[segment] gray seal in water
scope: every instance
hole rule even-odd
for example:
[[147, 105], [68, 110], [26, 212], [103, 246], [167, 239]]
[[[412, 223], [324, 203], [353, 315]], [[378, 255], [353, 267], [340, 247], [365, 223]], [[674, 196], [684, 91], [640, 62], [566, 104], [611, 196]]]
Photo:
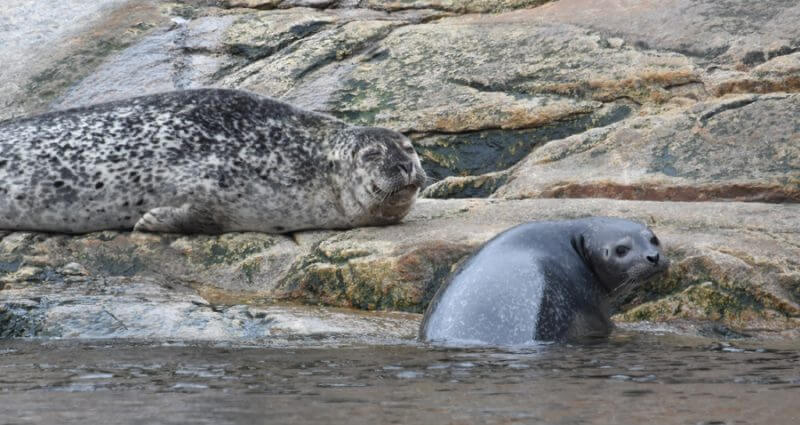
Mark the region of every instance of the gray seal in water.
[[420, 330], [420, 338], [425, 341], [460, 344], [520, 345], [536, 341], [584, 340], [588, 338], [608, 336], [613, 326], [609, 318], [610, 297], [622, 297], [638, 284], [666, 270], [669, 262], [662, 254], [658, 238], [644, 225], [624, 219], [593, 217], [574, 220], [526, 223], [512, 228], [496, 236], [465, 261], [435, 295], [426, 312]]
[[426, 176], [409, 139], [389, 129], [351, 126], [330, 116], [302, 110], [276, 100], [243, 91], [216, 89], [201, 89], [164, 93], [56, 112], [0, 123], [0, 229], [79, 233], [110, 229], [209, 234], [234, 231], [255, 231], [276, 233], [315, 228], [345, 228], [396, 223], [408, 213]]

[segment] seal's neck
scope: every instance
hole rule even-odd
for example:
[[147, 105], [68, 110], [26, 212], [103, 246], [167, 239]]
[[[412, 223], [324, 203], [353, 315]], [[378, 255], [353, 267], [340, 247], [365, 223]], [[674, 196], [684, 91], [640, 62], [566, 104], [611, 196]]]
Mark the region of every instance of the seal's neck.
[[571, 238], [571, 245], [573, 249], [589, 270], [601, 289], [602, 292], [606, 295], [610, 294], [611, 290], [604, 284], [596, 268], [596, 266], [591, 257], [584, 232], [576, 232]]

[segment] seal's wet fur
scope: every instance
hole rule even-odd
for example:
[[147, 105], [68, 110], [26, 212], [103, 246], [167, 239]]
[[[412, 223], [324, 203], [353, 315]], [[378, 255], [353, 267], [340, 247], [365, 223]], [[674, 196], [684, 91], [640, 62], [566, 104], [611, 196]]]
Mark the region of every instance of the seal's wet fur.
[[433, 342], [502, 345], [518, 345], [538, 341], [582, 340], [587, 338], [607, 336], [613, 327], [609, 317], [609, 302], [611, 298], [622, 297], [638, 284], [666, 270], [669, 262], [662, 254], [659, 240], [645, 225], [622, 219], [596, 217], [574, 220], [528, 223], [507, 230], [485, 244], [463, 264], [437, 292], [426, 312], [420, 330], [421, 339]]

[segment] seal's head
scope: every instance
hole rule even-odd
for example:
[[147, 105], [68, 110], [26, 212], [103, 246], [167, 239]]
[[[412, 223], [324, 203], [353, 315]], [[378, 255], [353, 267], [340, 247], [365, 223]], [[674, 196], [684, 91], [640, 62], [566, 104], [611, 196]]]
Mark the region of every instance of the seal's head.
[[665, 271], [669, 265], [669, 260], [663, 255], [661, 244], [657, 236], [648, 228], [642, 224], [623, 219], [607, 218], [593, 218], [588, 220], [587, 230], [578, 235], [575, 245], [577, 249], [597, 277], [604, 289], [611, 293], [617, 294], [626, 293], [641, 283]]
[[415, 201], [418, 193], [426, 181], [426, 175], [421, 166], [419, 158], [410, 140], [402, 134], [388, 129], [372, 127], [353, 127], [345, 130], [349, 142], [356, 142], [349, 146], [349, 157], [344, 166], [348, 168], [344, 174], [349, 180], [350, 193], [346, 194], [366, 215], [364, 224], [388, 224], [397, 222], [407, 214]]

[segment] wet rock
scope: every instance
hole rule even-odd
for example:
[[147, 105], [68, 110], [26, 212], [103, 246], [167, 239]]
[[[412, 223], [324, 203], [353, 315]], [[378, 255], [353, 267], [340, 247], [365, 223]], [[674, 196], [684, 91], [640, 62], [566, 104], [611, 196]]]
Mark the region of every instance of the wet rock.
[[48, 104], [73, 84], [87, 76], [108, 57], [130, 45], [153, 29], [166, 23], [169, 19], [154, 1], [103, 0], [89, 3], [73, 0], [54, 3], [48, 1], [8, 0], [0, 4], [0, 61], [3, 65], [0, 71], [0, 120], [46, 110]]
[[[306, 232], [287, 238], [253, 234], [225, 235], [217, 237], [184, 237], [106, 232], [79, 237], [14, 233], [4, 238], [0, 247], [0, 263], [13, 265], [0, 275], [5, 284], [0, 299], [14, 315], [13, 329], [37, 328], [26, 318], [35, 316], [27, 306], [39, 299], [34, 290], [42, 281], [55, 288], [86, 281], [87, 277], [65, 275], [68, 263], [78, 262], [90, 273], [88, 279], [99, 282], [114, 280], [118, 288], [148, 279], [192, 289], [205, 299], [224, 306], [282, 300], [347, 307], [422, 312], [439, 285], [445, 280], [455, 264], [487, 240], [506, 228], [527, 221], [602, 215], [626, 217], [650, 224], [663, 241], [674, 264], [669, 275], [645, 286], [621, 303], [617, 320], [714, 320], [743, 331], [753, 327], [780, 331], [797, 326], [800, 315], [800, 235], [796, 220], [800, 206], [756, 203], [699, 203], [618, 201], [599, 199], [567, 200], [544, 199], [516, 200], [422, 200], [406, 221], [396, 226], [356, 229], [344, 232]], [[253, 262], [261, 266], [254, 272], [248, 272]], [[98, 290], [93, 288], [84, 295], [93, 297]]]
[[[76, 236], [0, 232], [0, 335], [108, 336], [187, 335], [199, 338], [270, 338], [281, 328], [244, 305], [279, 300], [350, 307], [420, 312], [456, 263], [497, 232], [526, 220], [577, 217], [591, 214], [630, 217], [651, 223], [667, 243], [675, 264], [671, 273], [620, 302], [618, 322], [713, 322], [734, 334], [759, 328], [783, 332], [798, 327], [800, 283], [796, 204], [800, 198], [798, 134], [800, 52], [797, 2], [774, 0], [753, 3], [683, 0], [629, 2], [568, 0], [547, 3], [535, 0], [267, 0], [103, 1], [91, 3], [6, 0], [0, 8], [0, 118], [202, 85], [249, 89], [361, 125], [381, 125], [405, 132], [413, 140], [434, 183], [423, 194], [432, 198], [492, 197], [484, 200], [424, 200], [401, 226], [275, 236], [238, 233], [216, 237], [105, 232]], [[129, 333], [98, 306], [123, 319]], [[663, 201], [640, 202], [589, 198]]]
[[[480, 176], [473, 179], [455, 179], [447, 182], [449, 190], [428, 190], [427, 195], [436, 192], [440, 198], [476, 197], [489, 196], [502, 182], [493, 179], [494, 174], [483, 176], [483, 174], [506, 170], [524, 158], [537, 147], [551, 141], [574, 134], [578, 134], [596, 126], [604, 126], [621, 120], [629, 116], [634, 108], [625, 104], [613, 104], [586, 114], [580, 114], [575, 117], [520, 130], [505, 130], [501, 129], [449, 134], [429, 135], [415, 140], [416, 147], [424, 162], [424, 166], [429, 177], [435, 181], [457, 174], [461, 176]], [[468, 182], [473, 188], [481, 187], [481, 191], [474, 191], [455, 182]], [[493, 184], [487, 186], [483, 183], [488, 181]], [[491, 191], [488, 186], [495, 186]]]
[[[6, 282], [63, 279], [63, 275], [79, 275], [119, 277], [146, 277], [188, 283], [203, 291], [206, 286], [213, 286], [220, 282], [228, 282], [221, 286], [228, 291], [226, 300], [233, 299], [239, 291], [245, 291], [251, 300], [259, 294], [269, 296], [275, 285], [288, 273], [293, 262], [307, 251], [287, 237], [252, 233], [238, 234], [231, 233], [217, 237], [202, 236], [158, 235], [138, 233], [101, 232], [80, 236], [52, 235], [25, 233], [13, 233], [0, 241], [0, 265], [5, 264], [0, 270], [0, 281]], [[212, 290], [206, 297], [216, 299]]]
[[741, 201], [800, 202], [800, 131], [794, 119], [800, 111], [800, 95], [775, 94], [764, 96], [745, 96], [701, 103], [686, 111], [641, 118], [550, 143], [537, 150], [509, 174], [508, 183], [495, 192], [494, 196], [509, 198], [545, 197], [604, 197], [609, 198], [672, 201], [737, 200]]
[[238, 59], [224, 50], [223, 33], [237, 20], [236, 16], [209, 16], [190, 20], [176, 19], [171, 26], [158, 29], [100, 65], [92, 74], [66, 91], [51, 107], [58, 109], [87, 105], [166, 91], [211, 86], [221, 71], [240, 63]]
[[117, 338], [195, 340], [234, 341], [270, 340], [277, 338], [324, 335], [328, 338], [353, 336], [385, 339], [414, 337], [418, 323], [418, 318], [406, 315], [376, 314], [285, 306], [214, 306], [189, 289], [146, 278], [103, 277], [77, 280], [68, 283], [50, 282], [17, 285], [13, 288], [4, 290], [0, 302], [0, 337]]

